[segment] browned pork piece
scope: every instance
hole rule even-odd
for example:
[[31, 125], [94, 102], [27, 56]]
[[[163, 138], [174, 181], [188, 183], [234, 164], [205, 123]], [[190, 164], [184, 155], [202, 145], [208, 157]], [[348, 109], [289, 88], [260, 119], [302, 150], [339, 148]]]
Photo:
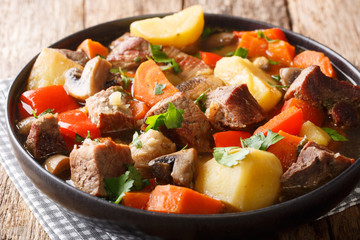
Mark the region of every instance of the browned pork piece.
[[86, 53], [82, 51], [74, 51], [66, 49], [55, 49], [65, 56], [75, 62], [83, 66], [85, 66], [88, 60], [89, 62], [89, 58], [88, 58]]
[[239, 130], [260, 122], [265, 118], [263, 110], [249, 91], [246, 84], [241, 85], [220, 87], [215, 90], [210, 92], [207, 96], [206, 105], [207, 109], [205, 113], [213, 127], [218, 130], [227, 130], [225, 129]]
[[65, 142], [62, 136], [59, 131], [57, 115], [49, 114], [45, 114], [34, 121], [31, 126], [29, 134], [25, 143], [26, 149], [33, 155], [35, 159], [39, 160], [43, 160], [47, 157], [54, 154], [68, 154], [68, 150], [66, 146]]
[[206, 91], [214, 90], [219, 87], [224, 86], [224, 84], [222, 80], [218, 78], [213, 75], [201, 75], [190, 79], [176, 86], [177, 89], [185, 94], [185, 96], [194, 101], [195, 100], [203, 93]]
[[135, 166], [140, 173], [144, 178], [152, 178], [153, 176], [150, 169], [149, 164], [151, 160], [166, 154], [172, 153], [176, 151], [176, 145], [171, 140], [164, 136], [161, 132], [151, 129], [146, 132], [140, 135], [139, 139], [141, 142], [142, 147], [137, 147], [131, 143], [130, 146], [132, 158], [135, 162]]
[[91, 121], [100, 129], [101, 133], [109, 133], [134, 128], [135, 124], [129, 102], [131, 96], [127, 93], [119, 86], [113, 86], [105, 90], [103, 90], [92, 96], [86, 99], [86, 107], [88, 111], [88, 115]]
[[[195, 148], [199, 152], [211, 152], [214, 145], [214, 141], [211, 132], [211, 127], [209, 121], [203, 113], [195, 103], [191, 100], [186, 97], [182, 92], [178, 92], [172, 96], [162, 100], [153, 106], [148, 112], [145, 117], [145, 122], [148, 117], [155, 115], [161, 114], [167, 112], [170, 101], [177, 109], [184, 110], [183, 117], [182, 128], [167, 129], [164, 127], [160, 127], [159, 130], [163, 132], [165, 136], [167, 136], [171, 139], [181, 148], [186, 145], [190, 148]], [[146, 126], [145, 124], [142, 127], [144, 130]]]
[[172, 46], [167, 46], [162, 48], [162, 51], [166, 53], [169, 58], [173, 58], [179, 65], [182, 71], [176, 75], [183, 81], [186, 81], [192, 78], [201, 75], [213, 74], [213, 70], [200, 59], [197, 58], [193, 56], [187, 54]]
[[106, 197], [107, 193], [105, 189], [104, 179], [121, 176], [126, 170], [126, 164], [130, 164], [133, 163], [131, 156], [130, 150], [128, 145], [117, 144], [107, 137], [106, 139], [101, 142], [92, 141], [91, 139], [86, 139], [80, 147], [75, 147], [70, 154], [71, 179], [73, 182], [75, 187], [92, 195], [102, 197]]
[[299, 155], [297, 162], [293, 163], [287, 171], [281, 176], [281, 181], [283, 189], [281, 195], [286, 199], [290, 199], [299, 196], [319, 187], [338, 175], [342, 172], [354, 162], [354, 160], [341, 155], [340, 153], [335, 153], [322, 146], [319, 145], [313, 142], [307, 142], [305, 145]]
[[320, 67], [316, 66], [310, 66], [302, 71], [292, 84], [285, 94], [285, 100], [294, 97], [308, 102], [314, 106], [320, 108], [325, 107], [330, 115], [331, 115], [335, 124], [340, 126], [355, 127], [359, 122], [359, 118], [358, 113], [360, 105], [360, 87], [356, 86], [344, 81], [340, 81], [326, 76], [321, 72]]
[[181, 186], [192, 188], [193, 186], [193, 179], [196, 168], [197, 150], [193, 148], [183, 150], [170, 154], [159, 157], [150, 161], [149, 165], [154, 176], [158, 184], [175, 184]]
[[112, 63], [114, 69], [120, 67], [123, 69], [131, 70], [135, 70], [139, 66], [141, 62], [147, 60], [146, 56], [151, 56], [150, 52], [149, 43], [145, 39], [138, 37], [133, 36], [129, 33], [126, 33], [111, 43], [110, 48], [112, 49], [107, 57], [107, 60]]

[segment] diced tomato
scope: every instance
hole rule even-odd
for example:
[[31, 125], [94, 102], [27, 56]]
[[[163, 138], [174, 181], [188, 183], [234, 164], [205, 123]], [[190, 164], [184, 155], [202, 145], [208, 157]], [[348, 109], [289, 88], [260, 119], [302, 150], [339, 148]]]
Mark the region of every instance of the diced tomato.
[[216, 147], [226, 147], [237, 146], [241, 146], [240, 138], [245, 139], [245, 138], [249, 138], [252, 135], [248, 132], [242, 131], [227, 131], [225, 132], [220, 132], [216, 133], [213, 135]]
[[75, 141], [76, 134], [84, 138], [88, 137], [88, 131], [92, 140], [96, 138], [101, 137], [100, 131], [94, 123], [92, 123], [85, 113], [79, 109], [75, 109], [59, 114], [58, 119], [58, 123], [60, 127], [60, 132], [64, 138], [67, 145], [69, 149], [73, 148], [74, 144], [79, 143]]
[[21, 120], [22, 119], [27, 117], [33, 115], [32, 111], [34, 111], [37, 116], [48, 109], [54, 109], [53, 113], [59, 113], [77, 108], [80, 106], [76, 102], [72, 97], [68, 95], [63, 86], [59, 85], [55, 85], [53, 86], [49, 86], [27, 91], [23, 93], [20, 97], [20, 101], [18, 105], [19, 116]]

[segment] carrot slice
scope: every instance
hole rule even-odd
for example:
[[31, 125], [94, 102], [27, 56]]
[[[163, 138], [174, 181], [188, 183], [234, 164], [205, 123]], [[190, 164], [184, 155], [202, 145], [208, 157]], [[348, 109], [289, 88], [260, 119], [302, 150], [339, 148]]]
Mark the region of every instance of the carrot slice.
[[[138, 68], [135, 74], [133, 86], [134, 94], [135, 98], [139, 100], [144, 102], [147, 106], [151, 107], [161, 100], [173, 95], [174, 94], [179, 91], [169, 82], [165, 75], [157, 64], [153, 60], [149, 60], [142, 63]], [[162, 86], [166, 86], [162, 89], [162, 94], [155, 94], [155, 86], [160, 84], [165, 84]]]
[[293, 66], [296, 67], [303, 68], [303, 69], [312, 65], [316, 65], [320, 66], [321, 71], [327, 76], [329, 77], [333, 77], [333, 79], [336, 75], [334, 70], [328, 57], [325, 56], [324, 53], [310, 50], [305, 50], [294, 57], [293, 62]]
[[325, 117], [325, 112], [320, 109], [313, 106], [307, 102], [306, 101], [295, 98], [290, 98], [292, 99], [287, 100], [284, 104], [281, 111], [284, 111], [289, 108], [293, 106], [295, 106], [302, 109], [304, 122], [308, 121], [308, 120], [318, 126], [321, 126], [324, 121]]
[[150, 195], [150, 193], [148, 192], [126, 192], [125, 195], [122, 200], [121, 204], [125, 206], [141, 209], [146, 209], [147, 203], [149, 199]]
[[287, 42], [280, 40], [281, 41], [277, 41], [268, 43], [268, 49], [266, 53], [267, 53], [269, 59], [273, 61], [280, 62], [285, 66], [290, 66], [291, 63], [295, 55], [295, 47], [290, 44]]
[[257, 36], [252, 33], [246, 33], [244, 34], [243, 34], [240, 42], [238, 45], [238, 47], [240, 47], [244, 48], [248, 50], [248, 57], [253, 57], [266, 56], [266, 52], [268, 45], [266, 39], [257, 37]]
[[269, 121], [255, 130], [254, 135], [258, 133], [262, 132], [266, 135], [269, 129], [273, 132], [277, 133], [281, 130], [290, 134], [297, 135], [299, 132], [304, 121], [303, 120], [303, 111], [299, 108], [292, 106], [279, 114], [270, 119]]
[[222, 210], [222, 205], [221, 201], [211, 198], [205, 195], [195, 191], [188, 188], [171, 185], [159, 185], [151, 192], [149, 201], [146, 209], [150, 211], [163, 212], [167, 213], [188, 214], [213, 214], [218, 213]]
[[128, 103], [130, 103], [130, 108], [131, 106], [132, 113], [134, 120], [139, 120], [144, 118], [146, 114], [149, 110], [149, 107], [143, 102], [138, 101], [134, 100], [132, 100]]
[[302, 139], [303, 138], [293, 135], [289, 134], [281, 130], [277, 133], [285, 138], [282, 139], [278, 142], [270, 146], [267, 150], [269, 152], [273, 153], [280, 161], [282, 165], [283, 171], [284, 173], [297, 159], [297, 148]]
[[[269, 29], [265, 29], [261, 30], [267, 38], [271, 39], [272, 40], [280, 40], [287, 41], [286, 37], [282, 30], [279, 28], [271, 28]], [[242, 38], [244, 34], [249, 33], [253, 36], [256, 37], [257, 37], [257, 30], [254, 31], [233, 31], [233, 33], [236, 37], [241, 38]]]
[[105, 57], [108, 55], [108, 49], [100, 43], [96, 41], [94, 41], [90, 39], [86, 39], [78, 46], [77, 51], [80, 50], [85, 52], [89, 58], [90, 59], [95, 57], [98, 55]]

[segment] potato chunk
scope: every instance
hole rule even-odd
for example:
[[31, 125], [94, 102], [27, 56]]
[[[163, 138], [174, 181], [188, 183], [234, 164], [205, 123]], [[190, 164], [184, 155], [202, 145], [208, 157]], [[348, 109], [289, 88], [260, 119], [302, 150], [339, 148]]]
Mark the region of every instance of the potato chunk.
[[250, 92], [254, 97], [262, 108], [267, 112], [274, 108], [281, 99], [283, 93], [275, 87], [268, 83], [277, 84], [271, 77], [253, 64], [253, 63], [246, 59], [240, 57], [235, 56], [231, 57], [225, 57], [218, 61], [214, 70], [214, 75], [224, 81], [225, 85], [238, 85], [246, 83]]
[[34, 64], [29, 77], [28, 80], [27, 90], [36, 89], [42, 87], [53, 85], [63, 85], [65, 82], [65, 74], [68, 70], [72, 68], [76, 68], [82, 71], [84, 67], [68, 58], [57, 50], [49, 48], [46, 48], [41, 51]]
[[283, 172], [281, 164], [278, 158], [271, 153], [264, 151], [249, 148], [250, 152], [239, 164], [231, 168], [217, 163], [214, 158], [199, 166], [199, 170], [195, 185], [196, 190], [209, 196], [223, 201], [241, 211], [248, 211], [257, 209], [272, 205], [277, 200], [280, 189], [280, 178]]
[[318, 144], [323, 146], [327, 146], [331, 140], [331, 137], [322, 129], [311, 122], [312, 121], [308, 121], [304, 123], [303, 124], [300, 131], [299, 136], [303, 137], [305, 136], [312, 141]]

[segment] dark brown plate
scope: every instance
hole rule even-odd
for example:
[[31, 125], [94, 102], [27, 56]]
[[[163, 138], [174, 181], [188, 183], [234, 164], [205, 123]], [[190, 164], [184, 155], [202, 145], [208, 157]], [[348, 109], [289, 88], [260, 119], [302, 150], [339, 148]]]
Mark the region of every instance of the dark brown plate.
[[[74, 213], [79, 217], [106, 230], [120, 233], [123, 227], [135, 232], [139, 230], [148, 234], [174, 239], [187, 239], [204, 237], [211, 238], [245, 237], [279, 231], [287, 227], [295, 226], [308, 221], [316, 219], [334, 207], [346, 196], [350, 193], [357, 183], [360, 177], [360, 161], [358, 160], [350, 167], [336, 178], [319, 188], [307, 194], [292, 200], [265, 208], [250, 212], [209, 215], [182, 215], [158, 213], [145, 211], [114, 204], [92, 196], [69, 185], [51, 174], [35, 161], [24, 148], [15, 130], [16, 108], [16, 102], [22, 92], [28, 76], [36, 58], [36, 55], [22, 70], [16, 78], [9, 91], [7, 102], [7, 128], [10, 140], [16, 156], [24, 171], [31, 180], [43, 193], [66, 209]], [[139, 16], [105, 23], [80, 31], [61, 40], [50, 47], [75, 49], [84, 39], [89, 38], [107, 44], [112, 40], [129, 30], [129, 24], [136, 20], [154, 16], [156, 15]], [[290, 31], [284, 30], [286, 36], [291, 43], [298, 46], [323, 52], [328, 56], [333, 64], [342, 75], [346, 77], [355, 84], [360, 85], [360, 72], [351, 64], [332, 50], [310, 39]], [[248, 19], [223, 15], [205, 14], [205, 21], [207, 26], [235, 30], [249, 30], [273, 27], [272, 25]]]

